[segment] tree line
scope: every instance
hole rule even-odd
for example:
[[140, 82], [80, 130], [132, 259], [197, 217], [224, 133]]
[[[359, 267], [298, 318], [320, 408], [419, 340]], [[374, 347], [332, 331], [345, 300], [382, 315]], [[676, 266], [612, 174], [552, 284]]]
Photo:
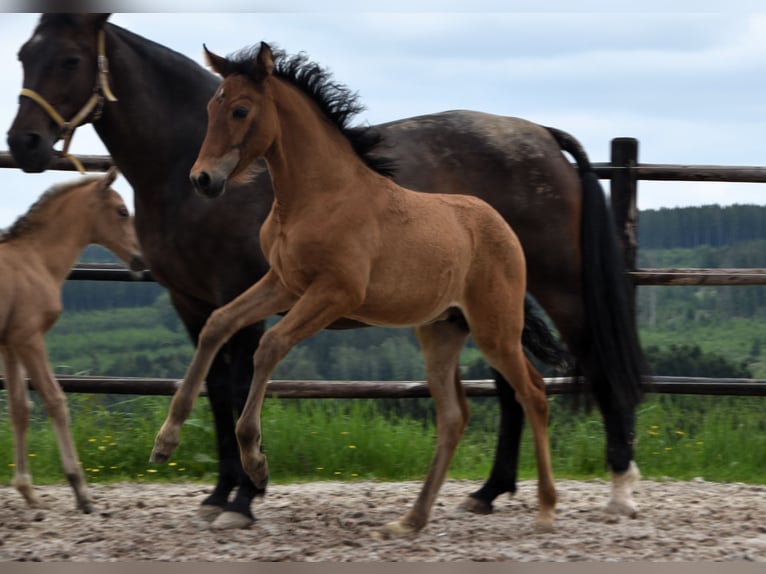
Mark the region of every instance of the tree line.
[[711, 205], [698, 207], [666, 208], [655, 210], [643, 210], [639, 213], [638, 232], [639, 249], [659, 249], [688, 248], [706, 245], [716, 247], [766, 238], [766, 206], [750, 205], [734, 205], [728, 206]]

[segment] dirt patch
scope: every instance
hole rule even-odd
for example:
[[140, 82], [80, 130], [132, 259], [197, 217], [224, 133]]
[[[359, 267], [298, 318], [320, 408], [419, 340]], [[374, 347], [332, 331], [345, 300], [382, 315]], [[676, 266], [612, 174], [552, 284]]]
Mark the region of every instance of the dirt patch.
[[699, 480], [688, 482], [642, 481], [637, 496], [642, 511], [636, 520], [604, 513], [609, 487], [603, 480], [557, 482], [560, 497], [557, 526], [553, 533], [539, 533], [533, 526], [536, 506], [534, 482], [523, 482], [515, 497], [498, 499], [494, 515], [478, 516], [455, 510], [462, 498], [480, 483], [450, 480], [442, 489], [428, 525], [420, 534], [396, 540], [372, 536], [382, 524], [398, 518], [409, 506], [420, 488], [420, 483], [335, 482], [271, 486], [265, 500], [254, 506], [258, 521], [247, 530], [214, 532], [196, 517], [196, 509], [209, 488], [194, 484], [127, 484], [91, 486], [97, 507], [96, 513], [86, 516], [76, 511], [68, 486], [37, 486], [47, 509], [31, 511], [12, 487], [0, 486], [0, 561], [129, 561], [140, 560], [185, 561], [567, 561], [598, 560], [701, 561], [742, 560], [766, 561], [766, 486], [712, 483]]

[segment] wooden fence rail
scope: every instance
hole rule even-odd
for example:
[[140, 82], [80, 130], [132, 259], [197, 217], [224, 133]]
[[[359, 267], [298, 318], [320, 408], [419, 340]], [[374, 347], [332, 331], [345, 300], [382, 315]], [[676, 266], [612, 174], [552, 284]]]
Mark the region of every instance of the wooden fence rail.
[[[426, 381], [328, 381], [306, 380], [273, 380], [268, 383], [267, 396], [285, 398], [334, 398], [357, 399], [402, 398], [426, 398], [431, 396]], [[766, 396], [766, 379], [667, 377], [649, 377], [643, 389], [650, 393], [708, 395], [751, 396]], [[72, 393], [162, 396], [173, 396], [181, 381], [175, 379], [153, 379], [147, 378], [56, 375], [64, 391]], [[462, 383], [468, 397], [487, 397], [496, 395], [494, 384], [491, 380], [467, 380]], [[545, 378], [547, 395], [572, 394], [577, 388], [573, 380], [567, 377]], [[0, 376], [0, 390], [5, 380]], [[207, 394], [203, 385], [202, 395]]]

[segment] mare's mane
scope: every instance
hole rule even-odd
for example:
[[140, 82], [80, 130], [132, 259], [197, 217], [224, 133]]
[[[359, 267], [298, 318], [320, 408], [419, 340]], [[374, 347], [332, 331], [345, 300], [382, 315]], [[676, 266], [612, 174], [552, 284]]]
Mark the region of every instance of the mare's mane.
[[47, 206], [56, 201], [63, 196], [74, 190], [95, 182], [103, 178], [103, 175], [97, 175], [84, 177], [74, 181], [55, 184], [42, 194], [28, 210], [25, 214], [21, 215], [11, 226], [4, 230], [0, 231], [0, 243], [7, 242], [17, 238], [34, 229], [41, 224], [39, 214], [45, 210]]
[[[330, 72], [318, 64], [309, 60], [306, 52], [300, 52], [289, 57], [283, 50], [271, 46], [273, 55], [274, 75], [290, 83], [314, 101], [326, 117], [330, 119], [350, 142], [354, 150], [369, 167], [379, 173], [392, 178], [396, 170], [396, 162], [391, 158], [375, 156], [370, 153], [385, 140], [380, 131], [370, 126], [350, 126], [350, 119], [365, 109], [364, 105], [360, 103], [358, 93], [352, 91], [344, 85], [334, 81]], [[260, 49], [260, 45], [245, 48], [226, 57], [226, 64], [229, 73], [245, 75], [257, 82], [258, 76], [255, 65], [256, 58]]]

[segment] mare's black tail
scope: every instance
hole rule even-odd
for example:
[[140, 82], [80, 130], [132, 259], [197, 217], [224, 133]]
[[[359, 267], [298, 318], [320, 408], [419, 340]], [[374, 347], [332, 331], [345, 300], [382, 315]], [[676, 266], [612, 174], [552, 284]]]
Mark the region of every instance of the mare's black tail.
[[574, 365], [573, 358], [554, 336], [540, 314], [537, 312], [537, 308], [529, 294], [526, 294], [524, 302], [525, 323], [522, 335], [522, 343], [525, 349], [531, 353], [538, 359], [546, 364], [565, 372], [569, 371]]
[[643, 353], [640, 344], [631, 296], [631, 286], [620, 249], [614, 220], [606, 201], [604, 192], [583, 148], [575, 138], [563, 131], [547, 127], [562, 149], [574, 157], [582, 182], [582, 208], [581, 237], [583, 294], [588, 327], [588, 365], [583, 365], [587, 384], [597, 399], [607, 399], [615, 408], [633, 408], [640, 402], [642, 395], [642, 377], [647, 371]]

